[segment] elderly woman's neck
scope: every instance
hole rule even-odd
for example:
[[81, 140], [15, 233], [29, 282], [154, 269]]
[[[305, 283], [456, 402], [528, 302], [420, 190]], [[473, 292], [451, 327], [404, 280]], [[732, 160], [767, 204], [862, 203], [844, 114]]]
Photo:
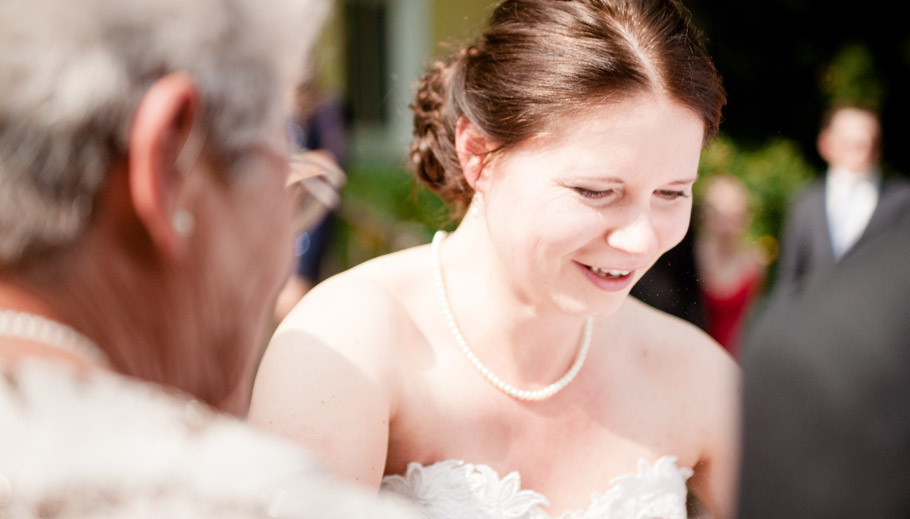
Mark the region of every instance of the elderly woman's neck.
[[180, 363], [174, 344], [184, 344], [186, 337], [180, 337], [181, 323], [166, 321], [162, 310], [173, 307], [173, 303], [165, 298], [166, 291], [149, 276], [116, 251], [110, 250], [105, 254], [90, 250], [92, 241], [90, 237], [83, 247], [76, 247], [66, 253], [66, 261], [58, 261], [52, 270], [40, 267], [0, 276], [0, 308], [41, 316], [71, 328], [84, 336], [101, 350], [109, 368], [122, 374], [158, 383], [174, 385], [173, 376], [168, 367]]
[[237, 317], [216, 315], [219, 305], [210, 304], [214, 295], [194, 290], [193, 276], [204, 275], [185, 267], [145, 258], [130, 246], [115, 248], [103, 245], [101, 249], [87, 250], [68, 266], [72, 273], [63, 287], [53, 289], [54, 298], [72, 314], [71, 320], [105, 351], [114, 370], [125, 375], [178, 389], [216, 408], [239, 415], [244, 412], [253, 369], [243, 350], [233, 344], [244, 339], [219, 332], [230, 328], [223, 320]]
[[[90, 283], [71, 283], [64, 279], [54, 277], [52, 282], [34, 280], [42, 276], [28, 273], [11, 276], [0, 276], [0, 309], [13, 313], [40, 317], [61, 325], [71, 328], [96, 345], [106, 357], [114, 357], [110, 344], [117, 342], [116, 333], [111, 332], [119, 327], [109, 325], [118, 321], [123, 310], [113, 299], [103, 310], [96, 302], [104, 297], [95, 291]], [[54, 346], [52, 343], [43, 346]]]
[[67, 364], [78, 369], [111, 369], [106, 353], [90, 339], [61, 306], [17, 278], [0, 273], [0, 363], [7, 364], [29, 359], [34, 359]]

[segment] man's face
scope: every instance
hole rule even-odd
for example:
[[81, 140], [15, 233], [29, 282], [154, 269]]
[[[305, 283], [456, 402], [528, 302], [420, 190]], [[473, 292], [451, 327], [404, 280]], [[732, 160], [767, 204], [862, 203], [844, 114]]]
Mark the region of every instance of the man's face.
[[879, 150], [880, 126], [875, 116], [867, 111], [853, 108], [844, 108], [835, 113], [829, 125], [819, 136], [819, 151], [822, 157], [834, 168], [844, 169], [853, 173], [865, 175], [874, 169], [878, 160]]

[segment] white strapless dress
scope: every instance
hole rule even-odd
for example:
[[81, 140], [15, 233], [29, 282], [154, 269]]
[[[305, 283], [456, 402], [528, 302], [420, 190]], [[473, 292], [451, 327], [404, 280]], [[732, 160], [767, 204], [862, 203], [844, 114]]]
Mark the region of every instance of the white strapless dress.
[[[502, 478], [488, 465], [466, 463], [458, 460], [445, 460], [426, 466], [417, 463], [410, 463], [405, 475], [385, 476], [382, 481], [382, 491], [397, 494], [416, 504], [428, 519], [553, 519], [541, 507], [550, 506], [546, 497], [535, 491], [521, 488], [519, 472], [511, 472]], [[594, 493], [587, 509], [565, 512], [559, 519], [686, 519], [686, 481], [694, 472], [689, 468], [676, 466], [674, 456], [663, 456], [652, 465], [644, 460], [638, 460], [638, 473], [620, 476], [612, 479], [610, 488], [604, 493]]]

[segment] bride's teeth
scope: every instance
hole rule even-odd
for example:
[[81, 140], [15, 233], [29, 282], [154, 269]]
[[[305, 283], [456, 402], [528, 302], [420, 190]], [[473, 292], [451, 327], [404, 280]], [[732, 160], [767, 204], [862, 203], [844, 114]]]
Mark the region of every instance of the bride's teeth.
[[595, 267], [590, 267], [591, 271], [602, 277], [622, 277], [628, 275], [631, 271], [619, 270], [608, 270]]

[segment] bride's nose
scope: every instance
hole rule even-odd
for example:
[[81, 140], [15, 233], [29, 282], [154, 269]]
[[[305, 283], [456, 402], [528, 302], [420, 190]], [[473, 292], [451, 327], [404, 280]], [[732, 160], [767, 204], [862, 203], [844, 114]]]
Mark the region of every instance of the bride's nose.
[[651, 217], [650, 213], [646, 211], [636, 211], [628, 220], [624, 220], [622, 224], [608, 231], [606, 237], [607, 243], [612, 247], [627, 253], [639, 256], [651, 256], [657, 253], [658, 247], [658, 240]]

